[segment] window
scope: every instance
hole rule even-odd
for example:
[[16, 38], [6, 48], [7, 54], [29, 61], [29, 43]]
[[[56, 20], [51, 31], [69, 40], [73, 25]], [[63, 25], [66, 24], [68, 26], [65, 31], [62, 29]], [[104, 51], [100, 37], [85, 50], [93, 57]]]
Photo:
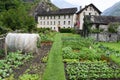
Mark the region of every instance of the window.
[[44, 24], [45, 26], [45, 22], [44, 20]]
[[47, 21], [47, 25], [49, 25], [49, 21]]
[[54, 18], [55, 20], [55, 15]]
[[66, 24], [64, 20], [64, 26]]
[[69, 14], [68, 18], [70, 19], [71, 16]]
[[49, 16], [47, 16], [47, 19], [49, 19]]
[[51, 20], [51, 24], [52, 26], [52, 22]]
[[42, 18], [45, 19], [45, 17]]
[[97, 15], [97, 13], [94, 14]]
[[88, 14], [91, 15], [91, 13]]
[[55, 26], [55, 22], [54, 20], [54, 24]]
[[60, 25], [60, 21], [58, 21], [59, 26]]
[[84, 17], [85, 16], [85, 12], [83, 12]]
[[92, 7], [90, 7], [90, 11], [92, 11]]
[[58, 16], [58, 19], [60, 19], [60, 16]]
[[55, 26], [54, 29], [55, 31]]
[[68, 25], [70, 25], [70, 21], [68, 21]]
[[50, 19], [52, 19], [52, 16], [50, 16]]
[[42, 25], [42, 20], [40, 24]]
[[66, 16], [64, 14], [64, 19], [66, 19]]

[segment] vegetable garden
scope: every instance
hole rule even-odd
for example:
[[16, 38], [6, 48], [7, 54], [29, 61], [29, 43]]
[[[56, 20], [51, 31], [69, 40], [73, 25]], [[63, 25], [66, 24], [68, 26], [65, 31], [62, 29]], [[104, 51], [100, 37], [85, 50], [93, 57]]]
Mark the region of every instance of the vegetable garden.
[[[19, 51], [15, 52], [10, 52], [7, 56], [6, 58], [1, 58], [0, 63], [0, 80], [120, 80], [120, 51], [118, 43], [115, 44], [111, 43], [97, 42], [90, 38], [84, 38], [80, 37], [80, 35], [68, 33], [59, 33], [46, 31], [46, 32], [38, 34], [41, 36], [41, 43], [37, 43], [41, 45], [39, 50], [39, 54], [31, 54], [33, 53], [23, 54], [23, 53]], [[2, 50], [0, 54], [4, 52]], [[115, 45], [114, 47], [112, 46]], [[52, 44], [52, 48], [51, 46]]]
[[106, 79], [111, 79], [115, 80], [116, 79], [120, 79], [120, 73], [119, 62], [113, 62], [112, 58], [111, 58], [112, 56], [117, 57], [114, 59], [120, 59], [120, 55], [119, 57], [120, 52], [116, 50], [112, 49], [109, 48], [102, 45], [103, 44], [98, 43], [93, 40], [89, 38], [81, 38], [81, 37], [77, 35], [63, 34], [62, 40], [63, 44], [63, 49], [62, 47], [63, 55], [63, 60], [65, 64], [66, 78], [68, 80], [87, 80]]

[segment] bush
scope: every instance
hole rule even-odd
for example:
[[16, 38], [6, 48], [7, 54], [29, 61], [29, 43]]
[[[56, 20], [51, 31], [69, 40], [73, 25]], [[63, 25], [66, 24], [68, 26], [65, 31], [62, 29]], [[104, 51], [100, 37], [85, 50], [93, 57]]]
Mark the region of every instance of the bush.
[[75, 30], [71, 28], [62, 28], [58, 31], [61, 33], [75, 33]]
[[120, 23], [110, 23], [108, 28], [108, 32], [115, 33], [117, 32], [117, 28], [119, 27]]
[[47, 31], [50, 31], [52, 29], [48, 28], [37, 28], [37, 32], [39, 33], [43, 33]]

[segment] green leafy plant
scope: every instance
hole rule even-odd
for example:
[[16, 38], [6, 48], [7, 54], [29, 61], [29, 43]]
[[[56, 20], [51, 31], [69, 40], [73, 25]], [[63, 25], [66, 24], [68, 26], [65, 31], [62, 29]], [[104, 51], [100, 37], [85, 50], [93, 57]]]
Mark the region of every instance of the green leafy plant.
[[7, 78], [5, 77], [11, 76], [9, 75], [13, 72], [13, 68], [18, 68], [21, 64], [22, 66], [24, 62], [33, 57], [32, 56], [31, 54], [26, 54], [28, 55], [21, 54], [21, 52], [19, 51], [15, 52], [10, 52], [6, 57], [4, 60], [0, 60], [0, 75], [2, 79]]
[[31, 74], [25, 73], [27, 74], [23, 74], [23, 75], [19, 77], [19, 80], [39, 80], [40, 78], [39, 74]]
[[116, 33], [117, 31], [118, 26], [119, 28], [120, 23], [110, 23], [108, 29], [108, 31], [112, 33]]

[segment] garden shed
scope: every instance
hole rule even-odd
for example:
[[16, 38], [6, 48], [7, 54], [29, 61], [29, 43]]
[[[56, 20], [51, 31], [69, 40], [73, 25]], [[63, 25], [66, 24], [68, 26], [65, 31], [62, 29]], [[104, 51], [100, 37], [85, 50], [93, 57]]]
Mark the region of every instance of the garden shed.
[[98, 41], [111, 41], [112, 42], [120, 40], [119, 35], [120, 37], [120, 28], [119, 30], [120, 26], [120, 17], [110, 16], [85, 16], [84, 20], [85, 24], [84, 22], [84, 28], [83, 32], [85, 36], [89, 34], [89, 36], [94, 38]]

